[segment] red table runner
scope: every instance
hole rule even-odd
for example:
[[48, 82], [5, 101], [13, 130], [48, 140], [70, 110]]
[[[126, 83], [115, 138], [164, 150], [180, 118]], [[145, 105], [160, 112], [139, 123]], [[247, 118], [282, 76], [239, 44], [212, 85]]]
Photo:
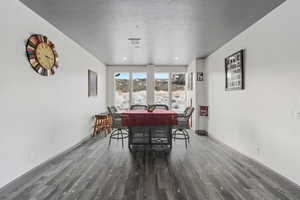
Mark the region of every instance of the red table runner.
[[177, 117], [176, 112], [172, 111], [162, 110], [154, 110], [153, 112], [149, 112], [146, 110], [131, 110], [127, 111], [123, 111], [121, 114], [122, 118], [122, 125], [125, 126], [168, 126], [177, 125]]

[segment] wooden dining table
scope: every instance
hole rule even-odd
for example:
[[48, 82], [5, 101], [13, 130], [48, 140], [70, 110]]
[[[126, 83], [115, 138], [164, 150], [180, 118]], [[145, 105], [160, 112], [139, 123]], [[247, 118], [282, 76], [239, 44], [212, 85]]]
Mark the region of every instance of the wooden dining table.
[[153, 112], [149, 112], [146, 110], [130, 110], [121, 112], [122, 122], [122, 126], [128, 127], [129, 133], [129, 139], [128, 146], [130, 150], [134, 147], [140, 146], [153, 148], [154, 147], [163, 147], [161, 146], [168, 147], [170, 150], [172, 147], [172, 126], [177, 124], [177, 116], [176, 112], [167, 110], [154, 110]]

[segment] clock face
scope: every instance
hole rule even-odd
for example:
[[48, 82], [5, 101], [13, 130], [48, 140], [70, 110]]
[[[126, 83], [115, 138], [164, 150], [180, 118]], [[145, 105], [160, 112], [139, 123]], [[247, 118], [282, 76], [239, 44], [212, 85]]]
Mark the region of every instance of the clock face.
[[51, 47], [46, 43], [41, 43], [37, 46], [36, 51], [37, 59], [38, 61], [42, 66], [43, 67], [47, 69], [51, 69], [55, 63], [55, 56]]
[[27, 42], [26, 49], [26, 51], [27, 57], [33, 69], [38, 73], [44, 76], [46, 76], [53, 75], [58, 67], [58, 56], [56, 50], [55, 52], [54, 44], [50, 41], [49, 41], [47, 37], [42, 35], [31, 35]]

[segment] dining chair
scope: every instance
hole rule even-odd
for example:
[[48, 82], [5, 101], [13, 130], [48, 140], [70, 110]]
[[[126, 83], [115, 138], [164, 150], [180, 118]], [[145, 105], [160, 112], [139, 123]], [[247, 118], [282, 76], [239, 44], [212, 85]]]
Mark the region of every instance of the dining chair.
[[128, 138], [128, 131], [126, 126], [125, 128], [122, 124], [122, 121], [121, 114], [117, 112], [115, 111], [117, 111], [114, 106], [110, 106], [112, 107], [107, 107], [108, 109], [109, 114], [110, 114], [112, 119], [112, 123], [111, 128], [112, 128], [112, 132], [109, 139], [109, 147], [111, 143], [112, 138], [113, 139], [117, 139], [117, 140], [121, 139], [122, 141], [122, 147], [124, 147], [124, 139]]
[[176, 125], [171, 128], [175, 129], [175, 130], [172, 135], [173, 135], [174, 142], [177, 139], [185, 140], [185, 144], [187, 148], [187, 141], [189, 144], [189, 140], [190, 138], [188, 130], [190, 129], [189, 122], [190, 119], [194, 111], [194, 108], [192, 107], [187, 107], [184, 112], [185, 113], [180, 114], [177, 114], [177, 125]]
[[131, 105], [130, 108], [130, 110], [147, 110], [147, 106], [146, 105], [134, 104], [136, 105]]
[[169, 107], [167, 105], [163, 104], [155, 104], [154, 103], [155, 109], [162, 110], [169, 110]]
[[110, 120], [110, 115], [107, 113], [99, 113], [101, 114], [97, 114], [93, 117], [95, 117], [95, 123], [93, 127], [94, 127], [93, 133], [92, 135], [93, 137], [97, 135], [97, 134], [103, 132], [105, 137], [109, 134], [111, 129], [110, 126], [111, 125]]
[[118, 111], [118, 109], [114, 106], [110, 106], [111, 111], [115, 113], [119, 112]]

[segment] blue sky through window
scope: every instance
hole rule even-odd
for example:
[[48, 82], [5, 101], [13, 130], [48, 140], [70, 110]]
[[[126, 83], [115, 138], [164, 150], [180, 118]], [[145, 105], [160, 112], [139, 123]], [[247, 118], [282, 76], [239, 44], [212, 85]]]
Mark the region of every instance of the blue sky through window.
[[[118, 79], [128, 79], [129, 81], [129, 73], [116, 73], [115, 75], [115, 78]], [[116, 76], [118, 74], [120, 75], [118, 76]]]
[[[133, 73], [132, 76], [133, 79], [143, 79], [147, 78], [147, 77], [146, 73]], [[169, 79], [169, 74], [167, 73], [155, 73], [155, 79]], [[129, 73], [116, 73], [115, 75], [119, 74], [121, 75], [114, 77], [117, 79], [128, 79], [129, 81]]]
[[133, 73], [132, 75], [132, 79], [146, 79], [147, 78], [146, 73]]
[[169, 79], [169, 74], [167, 73], [155, 73], [155, 79]]

